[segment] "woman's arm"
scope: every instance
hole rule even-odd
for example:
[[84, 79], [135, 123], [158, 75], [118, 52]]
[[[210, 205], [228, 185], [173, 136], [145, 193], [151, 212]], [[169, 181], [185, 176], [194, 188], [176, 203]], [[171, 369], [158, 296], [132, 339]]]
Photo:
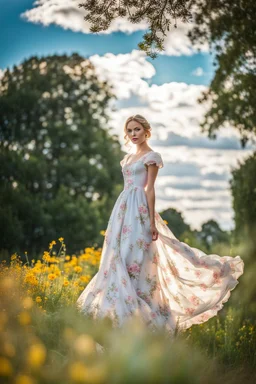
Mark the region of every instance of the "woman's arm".
[[152, 234], [153, 237], [157, 237], [156, 238], [152, 240], [156, 240], [158, 236], [157, 235], [157, 231], [155, 227], [155, 191], [154, 184], [157, 176], [158, 170], [158, 168], [155, 163], [151, 165], [148, 165], [148, 175], [147, 186], [145, 191], [148, 204], [150, 219], [150, 223]]

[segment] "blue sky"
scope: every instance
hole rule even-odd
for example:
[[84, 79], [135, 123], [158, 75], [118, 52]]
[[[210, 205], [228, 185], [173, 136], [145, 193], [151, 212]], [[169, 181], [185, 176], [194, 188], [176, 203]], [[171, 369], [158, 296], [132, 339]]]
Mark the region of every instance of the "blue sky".
[[[217, 140], [211, 140], [200, 131], [200, 123], [207, 108], [196, 101], [201, 93], [207, 89], [214, 74], [213, 57], [209, 52], [207, 45], [201, 46], [202, 52], [198, 54], [197, 47], [191, 45], [186, 35], [191, 25], [178, 23], [178, 28], [170, 30], [165, 40], [164, 52], [154, 60], [148, 58], [143, 52], [139, 51], [137, 45], [142, 39], [144, 25], [132, 25], [123, 19], [115, 24], [104, 34], [94, 35], [89, 33], [89, 28], [83, 20], [83, 10], [78, 8], [79, 0], [41, 0], [36, 4], [34, 0], [0, 0], [0, 42], [1, 46], [0, 65], [0, 75], [7, 67], [11, 67], [34, 55], [43, 56], [54, 54], [70, 54], [76, 52], [92, 61], [99, 77], [112, 83], [117, 97], [116, 109], [111, 116], [111, 126], [123, 146], [123, 123], [128, 116], [140, 113], [150, 121], [152, 128], [152, 136], [148, 144], [163, 156], [164, 166], [159, 172], [156, 184], [156, 207], [157, 211], [172, 207], [182, 212], [185, 221], [198, 230], [203, 223], [210, 219], [216, 220], [224, 230], [234, 227], [232, 200], [229, 185], [232, 168], [237, 167], [238, 162], [250, 155], [253, 149], [253, 145], [248, 145], [246, 149], [241, 148], [237, 131], [232, 126], [228, 126], [218, 132]], [[136, 150], [123, 147], [125, 151]]]
[[[131, 34], [117, 32], [107, 35], [99, 35], [85, 34], [81, 32], [74, 32], [70, 30], [65, 30], [59, 26], [53, 25], [45, 26], [38, 24], [34, 24], [21, 17], [22, 13], [32, 8], [36, 0], [0, 0], [1, 9], [0, 18], [0, 43], [1, 49], [0, 64], [0, 68], [4, 69], [20, 63], [25, 59], [33, 55], [42, 56], [52, 54], [59, 54], [77, 52], [86, 57], [96, 54], [102, 55], [108, 52], [110, 47], [113, 54], [126, 53], [138, 48], [137, 45], [142, 39], [143, 31], [136, 31]], [[156, 70], [156, 74], [150, 81], [156, 84], [161, 84], [172, 81], [185, 82], [189, 84], [209, 84], [214, 72], [211, 55], [207, 53], [200, 53], [190, 56], [170, 56], [160, 55], [156, 60], [148, 59], [154, 66]], [[196, 76], [192, 74], [197, 67], [201, 67], [204, 72], [204, 76]]]

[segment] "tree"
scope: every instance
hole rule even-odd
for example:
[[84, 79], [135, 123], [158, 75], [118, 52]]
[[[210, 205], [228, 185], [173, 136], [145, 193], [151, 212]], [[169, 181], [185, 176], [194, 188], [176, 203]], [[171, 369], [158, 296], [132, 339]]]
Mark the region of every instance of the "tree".
[[256, 33], [255, 24], [256, 4], [255, 0], [217, 0], [213, 1], [203, 0], [161, 0], [157, 2], [150, 0], [124, 0], [120, 1], [114, 0], [90, 0], [80, 6], [86, 10], [85, 20], [91, 22], [91, 32], [105, 31], [116, 17], [124, 17], [133, 23], [144, 21], [148, 23], [149, 29], [143, 36], [143, 40], [138, 47], [154, 58], [164, 49], [163, 41], [173, 22], [175, 27], [178, 27], [177, 19], [187, 23], [193, 18], [194, 26], [188, 35], [192, 43], [208, 43], [215, 58], [214, 63], [216, 67], [216, 72], [208, 89], [199, 100], [200, 104], [209, 101], [210, 107], [201, 126], [203, 132], [207, 132], [209, 137], [216, 138], [216, 132], [220, 127], [224, 127], [228, 124], [234, 127], [239, 131], [243, 148], [250, 137], [255, 137], [256, 131], [256, 115], [255, 111], [256, 99], [255, 93], [256, 77]]
[[2, 224], [1, 233], [2, 243], [0, 248], [12, 251], [23, 251], [38, 252], [48, 246], [48, 242], [63, 235], [69, 247], [69, 251], [73, 252], [102, 239], [98, 232], [106, 227], [109, 210], [118, 191], [112, 186], [121, 182], [119, 161], [122, 154], [117, 136], [109, 133], [107, 108], [114, 95], [106, 82], [100, 82], [90, 61], [76, 54], [71, 56], [50, 56], [42, 58], [33, 57], [25, 61], [20, 65], [6, 71], [0, 83], [0, 126], [1, 196], [0, 194]]
[[222, 230], [219, 225], [216, 221], [211, 219], [204, 223], [203, 224], [200, 232], [197, 232], [197, 237], [205, 246], [207, 250], [210, 250], [213, 245], [219, 243], [228, 243], [229, 241], [229, 234], [225, 231]]
[[183, 218], [182, 213], [173, 208], [170, 208], [165, 210], [160, 213], [161, 217], [168, 222], [168, 226], [177, 238], [180, 238], [184, 232], [188, 231], [192, 231], [191, 230], [188, 224], [186, 224]]
[[138, 46], [147, 53], [150, 57], [154, 58], [157, 56], [157, 52], [163, 50], [163, 46], [164, 38], [172, 23], [174, 23], [174, 27], [177, 27], [177, 19], [180, 19], [185, 22], [189, 21], [191, 18], [191, 6], [195, 0], [160, 0], [156, 2], [152, 0], [94, 0], [88, 0], [84, 3], [79, 4], [79, 7], [83, 7], [87, 13], [84, 19], [90, 23], [91, 23], [90, 31], [96, 33], [102, 31], [107, 30], [114, 19], [118, 17], [125, 17], [131, 22], [136, 24], [141, 22], [142, 20], [147, 22], [149, 26], [149, 32], [145, 33], [143, 37], [143, 41]]
[[256, 101], [255, 89], [256, 83], [256, 33], [255, 24], [256, 4], [254, 0], [218, 0], [209, 2], [205, 0], [201, 0], [196, 2], [198, 11], [194, 14], [195, 22], [195, 26], [189, 34], [189, 36], [192, 42], [209, 42], [211, 49], [215, 55], [215, 61], [214, 63], [217, 68], [209, 88], [198, 101], [201, 102], [209, 101], [211, 105], [201, 125], [203, 131], [208, 132], [209, 137], [215, 138], [217, 130], [228, 123], [239, 131], [241, 139], [241, 143], [244, 148], [249, 138], [255, 137], [256, 131], [256, 115], [255, 111]]
[[236, 227], [235, 229], [236, 237], [242, 240], [249, 237], [255, 241], [256, 231], [256, 151], [251, 156], [244, 161], [239, 163], [239, 167], [232, 170], [232, 178], [230, 182], [233, 199], [233, 207], [235, 214], [235, 221]]

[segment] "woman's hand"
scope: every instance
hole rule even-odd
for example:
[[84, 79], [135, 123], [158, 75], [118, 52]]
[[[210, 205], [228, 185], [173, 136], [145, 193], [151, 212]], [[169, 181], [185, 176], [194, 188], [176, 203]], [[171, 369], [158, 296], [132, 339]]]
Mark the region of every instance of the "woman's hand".
[[156, 224], [150, 224], [150, 229], [152, 236], [152, 241], [156, 241], [158, 238], [158, 231], [155, 225]]

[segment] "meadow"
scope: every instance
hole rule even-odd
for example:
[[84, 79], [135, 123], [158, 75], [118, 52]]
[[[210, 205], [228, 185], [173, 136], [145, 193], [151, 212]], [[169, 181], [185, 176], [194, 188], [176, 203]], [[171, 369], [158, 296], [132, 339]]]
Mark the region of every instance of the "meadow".
[[[131, 319], [123, 330], [113, 327], [110, 319], [94, 320], [80, 313], [75, 304], [78, 296], [98, 270], [102, 248], [87, 247], [79, 254], [67, 254], [64, 239], [60, 238], [50, 243], [48, 249], [36, 260], [30, 260], [29, 255], [11, 255], [9, 263], [2, 261], [0, 286], [1, 302], [0, 322], [1, 336], [0, 369], [1, 382], [18, 384], [57, 383], [65, 384], [72, 383], [187, 383], [191, 384], [224, 382], [229, 383], [251, 383], [255, 380], [256, 360], [255, 308], [254, 299], [255, 285], [253, 273], [254, 263], [251, 250], [246, 246], [239, 246], [231, 252], [239, 252], [245, 261], [245, 273], [230, 298], [218, 315], [203, 324], [195, 325], [183, 332], [178, 333], [170, 339], [163, 331], [150, 332], [139, 319]], [[98, 343], [104, 346], [104, 353], [97, 348]], [[225, 254], [226, 249], [218, 249], [219, 254]]]

